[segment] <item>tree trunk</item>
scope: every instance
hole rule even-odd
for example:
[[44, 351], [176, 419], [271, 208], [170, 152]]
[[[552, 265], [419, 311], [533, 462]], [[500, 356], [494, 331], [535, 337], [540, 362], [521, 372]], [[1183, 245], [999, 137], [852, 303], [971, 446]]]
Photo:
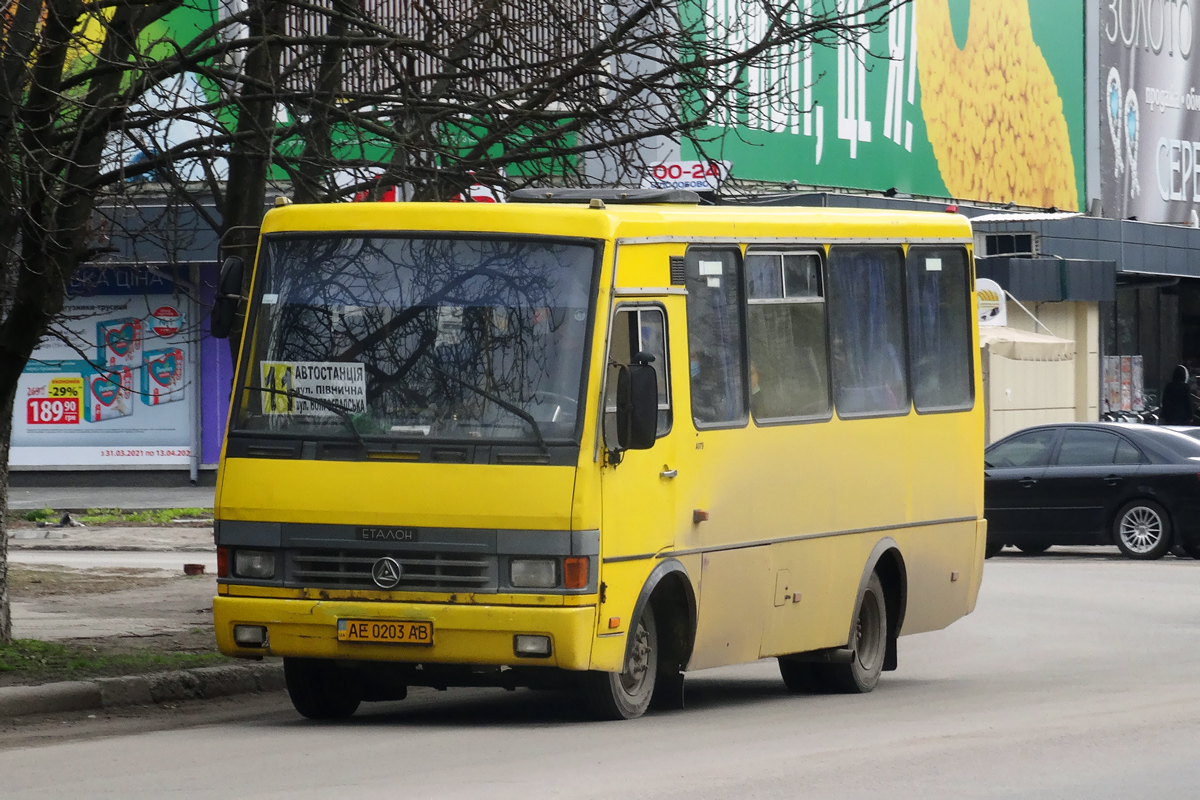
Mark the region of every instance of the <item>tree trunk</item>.
[[9, 469], [9, 458], [13, 408], [17, 384], [15, 379], [8, 381], [9, 376], [4, 376], [4, 381], [0, 383], [4, 396], [0, 398], [0, 644], [8, 644], [12, 639], [10, 606], [7, 577], [8, 573], [8, 534], [7, 530]]

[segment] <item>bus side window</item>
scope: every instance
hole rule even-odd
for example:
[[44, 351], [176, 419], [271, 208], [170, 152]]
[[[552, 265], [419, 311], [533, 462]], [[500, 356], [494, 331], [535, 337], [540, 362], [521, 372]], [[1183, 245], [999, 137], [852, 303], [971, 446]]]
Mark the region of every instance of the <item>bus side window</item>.
[[752, 249], [746, 253], [745, 266], [747, 278], [747, 323], [750, 363], [750, 406], [756, 421], [829, 417], [830, 405], [826, 335], [826, 315], [821, 276], [821, 255], [815, 252], [793, 252]]
[[697, 427], [727, 427], [744, 425], [747, 419], [744, 354], [744, 335], [741, 316], [742, 290], [740, 249], [736, 248], [689, 247], [685, 256], [687, 298], [689, 363], [692, 416]]
[[913, 403], [919, 412], [970, 408], [973, 399], [972, 384], [971, 324], [969, 275], [966, 250], [962, 248], [910, 246], [907, 257], [908, 319]]
[[659, 306], [621, 306], [615, 315], [610, 334], [609, 358], [605, 394], [604, 436], [606, 444], [614, 448], [617, 442], [615, 423], [617, 375], [619, 367], [632, 363], [639, 352], [647, 353], [655, 359], [650, 363], [655, 370], [658, 384], [658, 412], [657, 435], [661, 437], [671, 430], [672, 412], [668, 362], [667, 333], [664, 310]]
[[829, 286], [830, 320], [830, 350], [832, 359], [835, 406], [839, 416], [881, 416], [907, 413], [911, 408], [906, 370], [903, 294], [904, 257], [900, 247], [836, 246], [830, 247], [827, 273]]

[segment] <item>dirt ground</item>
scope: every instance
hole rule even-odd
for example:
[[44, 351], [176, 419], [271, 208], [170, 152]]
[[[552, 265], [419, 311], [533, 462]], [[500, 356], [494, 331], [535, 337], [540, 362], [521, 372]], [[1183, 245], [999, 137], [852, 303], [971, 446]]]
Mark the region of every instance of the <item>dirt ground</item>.
[[[161, 570], [125, 568], [81, 569], [53, 566], [9, 564], [14, 637], [60, 644], [97, 663], [81, 671], [89, 676], [173, 668], [181, 658], [216, 653], [211, 612], [216, 580], [210, 575], [186, 576]], [[76, 677], [46, 669], [31, 675], [26, 671], [0, 671], [0, 686], [33, 683]], [[167, 659], [158, 664], [152, 657], [165, 654]]]

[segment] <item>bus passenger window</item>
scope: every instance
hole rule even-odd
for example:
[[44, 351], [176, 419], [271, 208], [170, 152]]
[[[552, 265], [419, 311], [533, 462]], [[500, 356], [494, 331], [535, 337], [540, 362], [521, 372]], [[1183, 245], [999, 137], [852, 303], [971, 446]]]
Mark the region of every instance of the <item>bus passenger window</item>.
[[631, 364], [640, 351], [653, 357], [652, 365], [656, 373], [658, 388], [658, 412], [657, 435], [661, 436], [669, 432], [672, 422], [667, 346], [666, 322], [663, 309], [657, 306], [623, 306], [616, 312], [610, 334], [609, 357], [605, 394], [604, 434], [606, 443], [614, 447], [617, 440], [615, 422], [617, 374], [620, 366]]
[[698, 427], [726, 427], [746, 422], [746, 394], [744, 382], [743, 333], [740, 313], [741, 299], [740, 251], [736, 248], [688, 248], [685, 259], [687, 298], [689, 362], [692, 417]]
[[944, 410], [969, 408], [972, 402], [971, 311], [969, 297], [969, 276], [966, 250], [962, 248], [910, 246], [907, 257], [909, 347], [913, 400], [918, 411]]
[[777, 420], [828, 416], [830, 408], [826, 339], [826, 315], [821, 280], [821, 256], [816, 253], [791, 253], [752, 249], [747, 252], [745, 262], [748, 296], [747, 324], [750, 362], [750, 406], [756, 420]]
[[865, 416], [905, 413], [910, 409], [905, 363], [905, 344], [903, 306], [903, 253], [899, 248], [834, 246], [830, 249], [827, 273], [829, 286], [831, 354], [835, 405], [839, 416]]

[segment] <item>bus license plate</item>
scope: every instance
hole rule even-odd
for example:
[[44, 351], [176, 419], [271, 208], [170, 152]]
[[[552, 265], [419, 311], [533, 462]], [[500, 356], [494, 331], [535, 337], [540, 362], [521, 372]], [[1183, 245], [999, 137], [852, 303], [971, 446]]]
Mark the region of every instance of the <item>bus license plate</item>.
[[433, 645], [433, 626], [431, 622], [413, 621], [345, 620], [338, 620], [337, 637], [339, 641], [356, 642]]

